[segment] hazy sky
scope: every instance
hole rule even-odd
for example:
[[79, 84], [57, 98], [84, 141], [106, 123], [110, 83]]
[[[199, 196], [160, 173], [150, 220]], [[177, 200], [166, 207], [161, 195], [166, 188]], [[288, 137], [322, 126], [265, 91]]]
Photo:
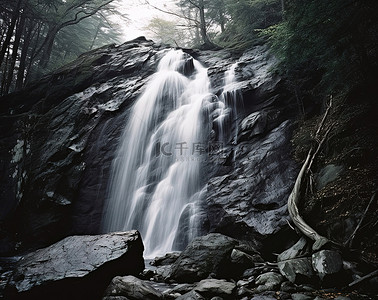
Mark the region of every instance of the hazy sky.
[[[158, 17], [164, 19], [170, 19], [175, 18], [157, 10], [148, 5], [146, 5], [144, 0], [120, 0], [121, 4], [120, 11], [126, 14], [130, 20], [128, 24], [121, 25], [124, 29], [124, 36], [122, 41], [130, 40], [134, 38], [138, 37], [142, 35], [146, 36], [147, 38], [151, 38], [146, 30], [143, 28], [148, 25], [149, 21], [154, 17]], [[150, 3], [155, 6], [167, 10], [175, 8], [175, 0], [149, 0]]]

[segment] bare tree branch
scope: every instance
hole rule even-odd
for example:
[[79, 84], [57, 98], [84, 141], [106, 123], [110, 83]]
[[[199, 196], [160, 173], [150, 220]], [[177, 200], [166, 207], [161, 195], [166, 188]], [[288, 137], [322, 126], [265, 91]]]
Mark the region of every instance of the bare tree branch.
[[164, 13], [172, 15], [180, 18], [194, 22], [195, 24], [199, 24], [200, 23], [196, 20], [189, 17], [178, 14], [167, 10], [162, 9], [153, 5], [148, 2], [150, 1], [145, 0], [145, 3], [152, 7], [153, 8]]

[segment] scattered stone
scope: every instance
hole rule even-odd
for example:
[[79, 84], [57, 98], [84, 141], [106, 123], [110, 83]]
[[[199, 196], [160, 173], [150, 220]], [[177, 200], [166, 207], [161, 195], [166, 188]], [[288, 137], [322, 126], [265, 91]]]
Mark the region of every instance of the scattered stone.
[[297, 258], [295, 259], [294, 259], [278, 262], [278, 265], [280, 273], [285, 277], [292, 283], [297, 282], [305, 281], [309, 279], [313, 276], [313, 270], [311, 264], [311, 259], [309, 258]]
[[172, 253], [168, 253], [161, 257], [155, 257], [150, 263], [150, 265], [155, 266], [164, 266], [173, 264], [177, 259], [180, 255], [181, 252], [170, 252]]
[[229, 282], [225, 280], [211, 279], [206, 279], [201, 281], [200, 281], [194, 289], [194, 290], [202, 295], [207, 298], [209, 298], [212, 296], [219, 296], [223, 298], [228, 299], [232, 298], [233, 293], [234, 294], [236, 287], [235, 283]]
[[253, 257], [253, 261], [256, 262], [264, 262], [260, 254], [256, 249], [256, 245], [254, 243], [247, 241], [243, 240], [245, 241], [239, 241], [239, 244], [234, 248], [248, 254]]
[[155, 274], [154, 271], [153, 271], [149, 269], [145, 269], [139, 276], [141, 279], [148, 280], [152, 278]]
[[243, 272], [242, 277], [243, 278], [248, 278], [252, 276], [256, 276], [260, 274], [261, 273], [261, 269], [259, 268], [251, 268], [247, 269]]
[[181, 296], [181, 294], [179, 293], [169, 293], [168, 291], [164, 291], [163, 294], [163, 299], [166, 300], [177, 300], [175, 299]]
[[312, 297], [304, 294], [296, 293], [294, 294], [291, 295], [291, 296], [293, 300], [311, 300], [314, 298]]
[[107, 297], [103, 297], [102, 300], [130, 300], [130, 299], [123, 296], [105, 296]]
[[189, 292], [194, 289], [195, 285], [193, 284], [180, 284], [178, 285], [170, 290], [168, 290], [172, 293], [175, 293], [184, 294]]
[[171, 272], [171, 265], [164, 265], [159, 267], [154, 271], [154, 273], [155, 275], [153, 277], [155, 281], [160, 282], [164, 282], [169, 276]]
[[308, 245], [307, 241], [305, 237], [301, 237], [296, 244], [295, 244], [291, 247], [280, 254], [278, 255], [277, 260], [278, 262], [296, 258], [302, 257], [309, 254], [310, 253], [310, 249]]
[[252, 291], [244, 286], [243, 286], [239, 288], [237, 292], [238, 297], [242, 297], [250, 295], [254, 294], [253, 293]]
[[147, 282], [139, 279], [133, 276], [126, 276], [122, 277], [118, 276], [112, 279], [112, 281], [108, 287], [105, 292], [105, 297], [114, 296], [120, 296], [137, 300], [154, 300], [162, 298], [162, 293], [154, 288]]
[[187, 293], [178, 297], [176, 300], [205, 300], [205, 298], [198, 293], [194, 291], [191, 291]]
[[239, 280], [239, 282], [238, 280], [236, 284], [238, 288], [239, 287], [247, 286], [251, 283], [249, 281], [243, 280]]
[[269, 292], [265, 293], [258, 295], [253, 296], [250, 300], [275, 300], [278, 298], [274, 297], [277, 295], [273, 292]]
[[299, 285], [297, 289], [297, 290], [302, 291], [311, 292], [315, 291], [315, 288], [313, 286], [302, 284], [304, 285]]
[[330, 250], [324, 250], [317, 252], [312, 255], [312, 265], [314, 269], [318, 274], [321, 279], [324, 279], [325, 276], [332, 274], [338, 273], [342, 268], [343, 264], [341, 256], [338, 252]]
[[19, 299], [82, 299], [87, 298], [95, 299], [100, 297], [111, 279], [118, 275], [132, 274], [137, 275], [144, 269], [143, 250], [143, 244], [139, 232], [135, 231], [129, 231], [93, 236], [74, 236], [68, 237], [46, 248], [41, 249], [26, 255], [18, 262], [6, 292], [10, 298], [15, 298], [15, 293]]
[[283, 279], [282, 275], [272, 272], [271, 272], [259, 275], [256, 279], [256, 285], [258, 285], [257, 289], [255, 290], [259, 293], [267, 291], [273, 291], [278, 289]]
[[229, 277], [233, 271], [230, 259], [230, 255], [235, 245], [237, 245], [239, 241], [220, 234], [214, 233], [205, 236], [199, 237], [193, 240], [181, 254], [177, 261], [172, 266], [172, 270], [169, 277], [179, 282], [184, 282], [191, 283], [208, 277], [212, 273], [214, 273], [216, 277]]
[[281, 286], [280, 290], [284, 292], [292, 293], [293, 292], [297, 291], [297, 290], [294, 284], [289, 281], [286, 281], [282, 283]]
[[333, 164], [329, 164], [322, 169], [320, 171], [317, 175], [316, 178], [316, 186], [317, 190], [319, 190], [326, 186], [329, 183], [337, 179], [340, 174], [344, 169], [344, 167], [342, 166], [338, 166]]
[[277, 299], [284, 300], [292, 300], [291, 293], [286, 293], [288, 292], [279, 291], [281, 292], [276, 292], [277, 298]]
[[241, 265], [245, 268], [243, 269], [248, 268], [254, 266], [254, 258], [250, 255], [237, 249], [233, 249], [231, 253], [231, 261], [232, 263]]

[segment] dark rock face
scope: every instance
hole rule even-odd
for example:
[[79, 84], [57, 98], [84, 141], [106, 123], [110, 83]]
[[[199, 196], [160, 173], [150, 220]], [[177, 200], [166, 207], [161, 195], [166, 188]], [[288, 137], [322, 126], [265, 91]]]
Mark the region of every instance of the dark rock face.
[[[155, 72], [158, 61], [168, 49], [141, 38], [117, 46], [108, 46], [85, 54], [74, 62], [45, 77], [22, 92], [2, 98], [0, 102], [0, 139], [1, 175], [0, 192], [1, 196], [0, 225], [5, 224], [4, 230], [17, 235], [27, 248], [45, 246], [70, 234], [98, 234], [102, 215], [103, 202], [107, 195], [107, 187], [111, 165], [123, 129], [127, 122], [130, 109], [140, 94], [150, 75]], [[239, 100], [235, 104], [236, 111], [230, 113], [222, 146], [219, 151], [210, 154], [202, 174], [205, 184], [202, 195], [199, 219], [200, 233], [219, 232], [238, 239], [255, 240], [257, 246], [266, 245], [276, 250], [277, 235], [287, 227], [287, 217], [286, 201], [298, 169], [291, 158], [290, 142], [296, 110], [282, 84], [280, 78], [268, 72], [276, 60], [269, 55], [266, 47], [258, 46], [243, 54], [233, 54], [226, 50], [214, 51], [186, 51], [208, 67], [213, 93], [211, 100], [221, 96], [226, 71], [236, 62], [235, 75], [238, 82], [233, 85]], [[189, 241], [185, 234], [187, 218], [182, 216], [183, 237], [175, 242], [182, 250]], [[191, 73], [193, 66], [193, 59], [188, 55], [182, 73]], [[219, 128], [209, 122], [212, 131], [209, 142], [216, 142]], [[4, 253], [12, 249], [12, 236], [3, 239]]]
[[[265, 244], [272, 248], [268, 251], [277, 249], [278, 239], [273, 237], [287, 226], [288, 216], [286, 202], [297, 174], [297, 167], [291, 158], [291, 150], [290, 141], [293, 129], [293, 118], [296, 113], [296, 108], [292, 105], [286, 92], [283, 88], [280, 79], [267, 71], [275, 64], [275, 59], [269, 56], [266, 47], [258, 47], [245, 53], [236, 61], [235, 76], [238, 81], [234, 87], [240, 91], [243, 99], [237, 103], [237, 113], [232, 126], [228, 127], [227, 139], [222, 150], [210, 155], [208, 167], [210, 171], [208, 183], [204, 189], [202, 202], [204, 214], [203, 219], [203, 232], [219, 232], [240, 239], [260, 241], [266, 240]], [[209, 67], [209, 74], [216, 93], [221, 93], [222, 77], [220, 73], [228, 68], [235, 61], [224, 53], [220, 53], [223, 63]], [[203, 53], [198, 57], [210, 64], [214, 58], [206, 60]]]
[[144, 269], [143, 250], [143, 244], [138, 231], [131, 231], [95, 236], [71, 236], [49, 247], [38, 250], [23, 257], [17, 264], [6, 291], [10, 299], [95, 299], [100, 297], [107, 284], [117, 274], [137, 274]]
[[1, 99], [0, 124], [1, 159], [2, 163], [0, 170], [2, 178], [0, 188], [1, 198], [0, 221], [23, 219], [22, 223], [9, 223], [13, 231], [17, 232], [22, 240], [40, 247], [60, 239], [68, 234], [98, 234], [102, 211], [102, 203], [105, 198], [110, 166], [117, 146], [118, 139], [126, 122], [130, 106], [138, 96], [149, 75], [155, 71], [155, 64], [165, 50], [149, 41], [139, 39], [124, 44], [118, 47], [110, 46], [87, 53], [71, 64], [42, 79], [22, 92]]

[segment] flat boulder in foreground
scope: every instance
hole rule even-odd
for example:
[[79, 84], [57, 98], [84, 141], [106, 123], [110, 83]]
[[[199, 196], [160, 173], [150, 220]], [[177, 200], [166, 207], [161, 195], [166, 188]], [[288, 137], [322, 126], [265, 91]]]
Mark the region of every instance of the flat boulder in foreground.
[[6, 290], [9, 299], [99, 299], [113, 277], [118, 275], [139, 274], [144, 268], [143, 252], [144, 248], [142, 240], [138, 231], [128, 231], [92, 236], [70, 236], [46, 248], [40, 249], [24, 256], [17, 265]]

